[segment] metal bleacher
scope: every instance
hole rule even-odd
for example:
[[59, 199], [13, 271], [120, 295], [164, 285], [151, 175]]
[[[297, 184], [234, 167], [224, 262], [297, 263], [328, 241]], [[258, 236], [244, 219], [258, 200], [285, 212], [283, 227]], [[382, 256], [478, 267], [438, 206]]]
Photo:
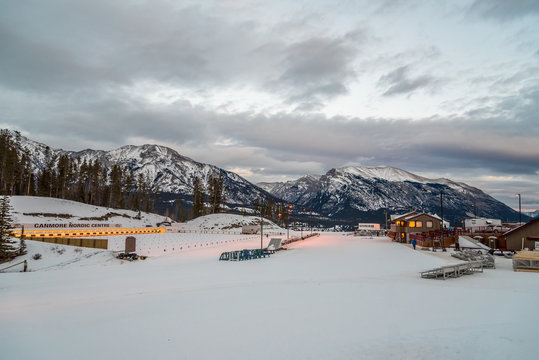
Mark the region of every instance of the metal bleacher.
[[262, 249], [246, 249], [242, 250], [239, 250], [227, 252], [223, 252], [220, 256], [219, 260], [226, 261], [241, 261], [268, 257], [275, 252], [274, 250]]
[[456, 278], [465, 275], [473, 274], [479, 272], [483, 272], [483, 263], [480, 261], [469, 261], [471, 262], [460, 263], [452, 265], [448, 265], [430, 270], [424, 271], [420, 273], [422, 278], [439, 279]]

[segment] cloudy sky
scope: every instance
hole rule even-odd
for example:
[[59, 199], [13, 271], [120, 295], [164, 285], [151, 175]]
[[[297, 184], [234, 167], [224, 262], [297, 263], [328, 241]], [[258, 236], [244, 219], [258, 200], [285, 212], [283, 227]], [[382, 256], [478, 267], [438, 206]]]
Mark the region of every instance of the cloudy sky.
[[375, 166], [390, 165], [429, 177], [446, 177], [474, 185], [513, 207], [518, 207], [517, 192], [522, 193], [523, 209], [539, 209], [539, 0], [397, 1], [318, 1], [199, 0], [195, 1], [125, 1], [93, 0], [89, 1], [19, 0], [0, 4], [0, 127], [15, 129], [34, 140], [65, 150], [112, 149], [128, 144], [156, 143], [169, 146], [194, 159], [235, 171], [252, 182], [292, 180], [308, 173], [322, 174], [332, 168], [353, 165]]

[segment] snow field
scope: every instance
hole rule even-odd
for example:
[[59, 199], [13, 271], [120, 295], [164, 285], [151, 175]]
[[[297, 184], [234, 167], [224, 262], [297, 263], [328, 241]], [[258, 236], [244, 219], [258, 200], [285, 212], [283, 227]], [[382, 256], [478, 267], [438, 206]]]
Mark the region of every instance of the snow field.
[[[0, 297], [0, 343], [7, 358], [28, 359], [117, 359], [121, 358], [142, 359], [361, 359], [480, 359], [533, 358], [536, 352], [535, 329], [539, 318], [534, 311], [539, 298], [539, 277], [535, 273], [512, 273], [510, 260], [496, 257], [497, 269], [446, 281], [421, 279], [418, 272], [452, 262], [449, 253], [417, 251], [383, 238], [362, 238], [326, 233], [320, 236], [291, 244], [288, 250], [277, 253], [269, 258], [238, 262], [218, 262], [219, 253], [229, 248], [238, 248], [235, 243], [135, 262], [111, 262], [95, 257], [83, 266], [72, 265], [55, 271], [2, 274]], [[247, 247], [259, 247], [259, 238], [241, 243]]]
[[[137, 255], [154, 256], [169, 255], [175, 253], [183, 252], [208, 247], [215, 247], [235, 243], [239, 246], [246, 242], [260, 239], [260, 235], [241, 235], [219, 234], [189, 233], [163, 233], [159, 234], [153, 234], [135, 235], [136, 241], [136, 251]], [[120, 236], [108, 237], [108, 250], [117, 251], [124, 251], [125, 247], [125, 240], [127, 236], [124, 235]]]

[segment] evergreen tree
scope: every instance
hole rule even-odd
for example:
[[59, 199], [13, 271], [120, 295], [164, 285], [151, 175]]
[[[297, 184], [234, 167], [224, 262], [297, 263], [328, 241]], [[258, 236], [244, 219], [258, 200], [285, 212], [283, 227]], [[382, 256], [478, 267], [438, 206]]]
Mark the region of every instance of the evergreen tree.
[[53, 193], [53, 186], [55, 182], [55, 167], [56, 157], [51, 152], [50, 148], [46, 146], [45, 153], [45, 164], [43, 168], [39, 173], [38, 178], [38, 195], [41, 196], [52, 197]]
[[113, 165], [110, 174], [110, 183], [111, 189], [109, 202], [109, 206], [115, 208], [119, 208], [123, 207], [122, 181], [122, 168], [118, 165]]
[[259, 198], [256, 198], [253, 203], [253, 210], [255, 214], [258, 214], [260, 211], [261, 203]]
[[12, 222], [13, 222], [10, 211], [11, 209], [10, 205], [9, 196], [3, 195], [0, 199], [0, 259], [7, 259], [11, 258], [15, 256], [17, 251], [13, 248], [13, 244], [16, 242], [11, 239], [12, 226]]
[[176, 199], [174, 202], [174, 207], [173, 218], [175, 221], [179, 221], [179, 212], [180, 206], [181, 204], [179, 199]]
[[205, 210], [204, 209], [204, 200], [205, 196], [200, 179], [196, 176], [194, 181], [193, 188], [193, 199], [192, 218], [196, 218], [200, 216], [204, 215]]
[[179, 218], [180, 222], [185, 222], [187, 219], [187, 212], [184, 206], [182, 204], [180, 207], [180, 213]]
[[208, 194], [210, 205], [210, 213], [219, 213], [225, 197], [224, 193], [223, 180], [222, 173], [218, 177], [211, 175], [208, 184]]
[[24, 255], [27, 253], [25, 239], [24, 231], [24, 227], [22, 227], [22, 229], [20, 237], [20, 243], [18, 252], [18, 256]]

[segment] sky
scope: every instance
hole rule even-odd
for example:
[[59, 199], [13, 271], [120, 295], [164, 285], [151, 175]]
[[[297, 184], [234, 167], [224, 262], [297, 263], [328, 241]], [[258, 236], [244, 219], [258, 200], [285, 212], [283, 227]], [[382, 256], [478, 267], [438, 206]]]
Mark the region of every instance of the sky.
[[431, 178], [445, 177], [475, 186], [516, 209], [520, 192], [523, 210], [539, 210], [539, 0], [366, 1], [260, 1], [256, 0], [142, 1], [38, 1], [2, 2], [0, 14], [0, 127], [21, 131], [23, 135], [52, 147], [76, 151], [88, 148], [108, 150], [129, 144], [154, 143], [169, 146], [185, 156], [235, 172], [252, 182], [293, 180], [307, 174], [323, 174], [333, 168], [348, 166], [393, 166]]

